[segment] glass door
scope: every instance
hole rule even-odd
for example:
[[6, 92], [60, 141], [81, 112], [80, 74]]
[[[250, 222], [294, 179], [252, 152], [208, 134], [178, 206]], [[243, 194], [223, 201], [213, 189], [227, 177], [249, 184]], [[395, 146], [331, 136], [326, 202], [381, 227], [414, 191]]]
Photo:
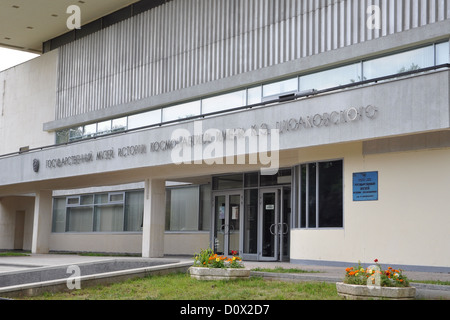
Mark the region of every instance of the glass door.
[[233, 250], [241, 254], [242, 249], [241, 238], [241, 217], [243, 210], [243, 193], [239, 191], [236, 192], [222, 193], [215, 193], [213, 206], [214, 210], [214, 237], [213, 241], [215, 253], [223, 255], [231, 255]]
[[291, 187], [283, 187], [281, 192], [282, 194], [281, 204], [280, 225], [279, 233], [280, 239], [280, 261], [290, 261], [290, 232], [291, 210]]
[[279, 218], [279, 198], [280, 196], [279, 189], [269, 189], [267, 190], [261, 190], [260, 197], [260, 237], [261, 237], [259, 242], [260, 246], [259, 253], [259, 260], [275, 261], [278, 260], [279, 252], [279, 237], [277, 236], [279, 231], [279, 226], [278, 222]]
[[278, 188], [274, 189], [261, 189], [260, 196], [260, 235], [259, 260], [270, 261], [284, 261], [289, 260], [289, 249], [290, 227], [289, 225], [291, 209], [290, 200], [290, 188]]

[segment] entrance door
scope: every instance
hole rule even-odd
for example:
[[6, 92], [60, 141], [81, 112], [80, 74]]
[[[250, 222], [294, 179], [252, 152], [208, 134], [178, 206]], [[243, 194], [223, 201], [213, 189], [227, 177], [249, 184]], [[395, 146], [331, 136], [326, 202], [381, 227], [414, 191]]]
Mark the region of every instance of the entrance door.
[[289, 240], [290, 228], [289, 224], [290, 218], [290, 188], [277, 188], [275, 189], [262, 189], [260, 192], [260, 215], [259, 219], [260, 223], [259, 260], [274, 261], [281, 261], [289, 259]]
[[215, 193], [213, 206], [214, 210], [214, 238], [213, 240], [215, 253], [222, 255], [231, 255], [233, 250], [241, 254], [242, 248], [240, 231], [241, 217], [243, 210], [243, 192], [239, 191], [235, 192], [221, 193]]

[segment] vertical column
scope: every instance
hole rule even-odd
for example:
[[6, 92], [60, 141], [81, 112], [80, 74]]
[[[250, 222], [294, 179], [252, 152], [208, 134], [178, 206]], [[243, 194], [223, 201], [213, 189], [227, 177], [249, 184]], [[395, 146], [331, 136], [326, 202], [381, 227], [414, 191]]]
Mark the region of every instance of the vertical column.
[[36, 193], [35, 201], [34, 214], [33, 224], [32, 245], [32, 253], [43, 254], [49, 252], [49, 237], [51, 232], [52, 218], [52, 190], [41, 190]]
[[147, 179], [145, 182], [144, 206], [142, 247], [142, 257], [147, 258], [159, 258], [164, 256], [164, 240], [165, 218], [165, 181], [161, 180]]

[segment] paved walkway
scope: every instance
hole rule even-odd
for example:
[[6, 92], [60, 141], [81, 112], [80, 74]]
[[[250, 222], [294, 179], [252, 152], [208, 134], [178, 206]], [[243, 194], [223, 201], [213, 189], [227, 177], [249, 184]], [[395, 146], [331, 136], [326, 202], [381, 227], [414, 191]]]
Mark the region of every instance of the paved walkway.
[[[48, 267], [70, 265], [74, 265], [83, 263], [96, 262], [115, 259], [136, 259], [136, 257], [87, 256], [83, 256], [67, 254], [44, 254], [42, 255], [32, 254], [28, 256], [12, 256], [0, 257], [0, 274], [7, 272], [27, 270], [31, 270], [38, 267]], [[342, 281], [345, 272], [345, 268], [339, 267], [331, 267], [315, 265], [304, 265], [294, 264], [287, 262], [254, 262], [246, 261], [245, 266], [250, 269], [259, 268], [274, 268], [278, 267], [287, 268], [296, 268], [304, 270], [311, 270], [313, 273], [283, 274], [264, 273], [264, 276], [276, 279], [291, 281], [306, 281], [310, 280], [319, 281], [337, 282]], [[438, 286], [413, 283], [420, 292], [419, 297], [428, 298], [441, 298], [450, 299], [450, 286]], [[431, 280], [450, 281], [450, 273], [407, 272], [404, 272], [412, 282], [416, 281]], [[189, 257], [179, 257], [167, 256], [166, 259], [174, 259], [183, 262], [188, 262], [193, 260]]]

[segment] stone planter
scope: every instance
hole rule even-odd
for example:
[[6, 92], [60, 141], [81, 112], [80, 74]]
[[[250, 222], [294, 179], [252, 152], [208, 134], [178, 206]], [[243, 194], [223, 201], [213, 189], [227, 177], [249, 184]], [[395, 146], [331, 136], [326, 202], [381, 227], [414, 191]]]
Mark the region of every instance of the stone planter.
[[229, 280], [244, 279], [248, 279], [250, 275], [250, 270], [241, 268], [211, 268], [195, 267], [191, 267], [189, 270], [191, 277], [200, 280]]
[[336, 286], [338, 294], [350, 300], [378, 300], [382, 299], [391, 300], [414, 300], [416, 292], [416, 288], [412, 287], [380, 287], [372, 286], [372, 287], [361, 285], [355, 285], [340, 283], [336, 283]]

